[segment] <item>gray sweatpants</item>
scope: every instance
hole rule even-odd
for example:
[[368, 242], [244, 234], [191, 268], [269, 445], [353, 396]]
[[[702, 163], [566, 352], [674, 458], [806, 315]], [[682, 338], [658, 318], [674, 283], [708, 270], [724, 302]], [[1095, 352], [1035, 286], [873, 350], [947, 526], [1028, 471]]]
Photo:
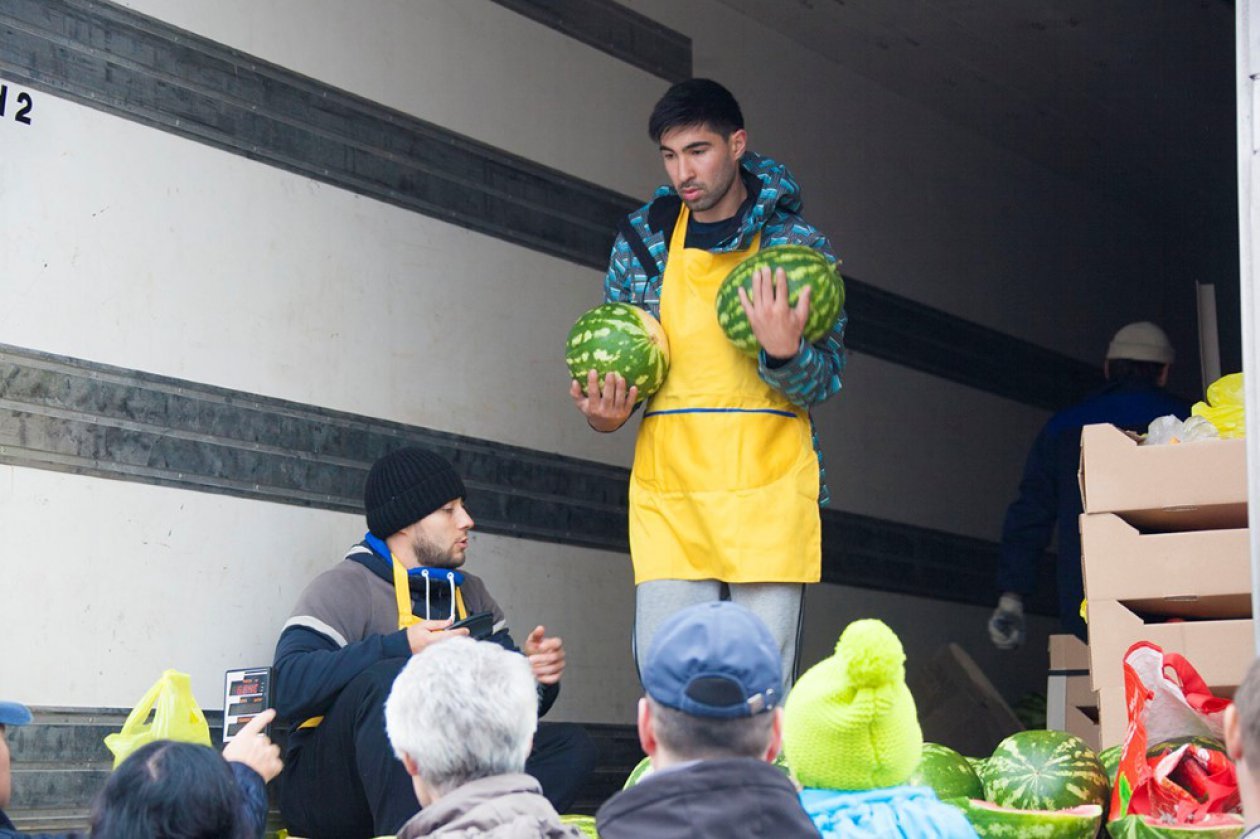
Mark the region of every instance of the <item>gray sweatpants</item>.
[[795, 583], [725, 583], [715, 580], [657, 580], [637, 584], [636, 589], [636, 609], [633, 645], [636, 667], [640, 669], [655, 634], [660, 625], [677, 611], [695, 604], [720, 600], [729, 600], [746, 607], [763, 620], [778, 643], [783, 664], [785, 695], [794, 681], [803, 613], [804, 585]]

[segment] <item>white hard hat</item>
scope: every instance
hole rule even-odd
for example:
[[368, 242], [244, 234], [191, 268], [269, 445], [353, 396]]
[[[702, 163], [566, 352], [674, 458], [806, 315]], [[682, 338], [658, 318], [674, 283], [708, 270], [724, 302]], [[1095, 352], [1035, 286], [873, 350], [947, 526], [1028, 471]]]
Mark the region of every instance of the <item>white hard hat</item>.
[[1109, 344], [1106, 355], [1106, 360], [1119, 359], [1167, 364], [1173, 363], [1175, 352], [1167, 336], [1162, 329], [1153, 323], [1143, 321], [1129, 324], [1118, 330]]

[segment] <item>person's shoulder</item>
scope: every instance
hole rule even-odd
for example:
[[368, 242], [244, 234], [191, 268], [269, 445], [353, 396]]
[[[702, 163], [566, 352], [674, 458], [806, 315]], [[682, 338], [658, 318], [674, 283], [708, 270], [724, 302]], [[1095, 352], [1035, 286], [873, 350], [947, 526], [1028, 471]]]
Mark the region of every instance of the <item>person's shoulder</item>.
[[369, 580], [375, 579], [375, 575], [362, 564], [352, 559], [348, 556], [318, 574], [307, 584], [307, 591], [332, 587], [349, 586], [361, 588], [367, 584]]

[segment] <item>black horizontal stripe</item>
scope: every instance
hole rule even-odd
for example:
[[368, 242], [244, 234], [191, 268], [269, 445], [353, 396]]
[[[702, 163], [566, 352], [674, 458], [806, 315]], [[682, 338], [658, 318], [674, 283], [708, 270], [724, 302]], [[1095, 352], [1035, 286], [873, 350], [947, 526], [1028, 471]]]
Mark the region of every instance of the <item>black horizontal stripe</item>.
[[692, 51], [690, 38], [628, 8], [613, 0], [493, 0], [498, 4], [668, 81], [675, 82], [690, 78], [692, 70]]
[[[448, 458], [465, 479], [479, 529], [487, 533], [620, 552], [627, 552], [628, 470], [621, 467], [66, 357], [0, 344], [0, 463], [345, 512], [361, 512], [363, 485], [372, 462], [403, 444], [424, 446]], [[992, 604], [997, 546], [991, 542], [840, 511], [823, 512], [823, 580], [828, 582], [980, 605]], [[1052, 585], [1044, 585], [1033, 610], [1051, 613]]]
[[[6, 0], [0, 7], [0, 73], [9, 79], [109, 113], [581, 265], [604, 269], [618, 222], [638, 201], [320, 82], [105, 0]], [[1051, 410], [1069, 404], [1102, 381], [1093, 366], [848, 277], [849, 344], [853, 350], [1034, 406]], [[520, 12], [608, 32], [608, 39], [637, 43], [653, 27], [610, 0], [511, 0], [505, 3]], [[660, 30], [661, 43], [678, 39]]]

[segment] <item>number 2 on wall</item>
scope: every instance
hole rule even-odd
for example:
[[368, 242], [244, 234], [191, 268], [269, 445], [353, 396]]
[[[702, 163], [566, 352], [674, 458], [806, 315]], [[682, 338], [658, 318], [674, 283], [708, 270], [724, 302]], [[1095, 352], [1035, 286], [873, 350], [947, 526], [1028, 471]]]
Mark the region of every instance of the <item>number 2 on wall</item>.
[[[31, 113], [33, 109], [33, 102], [30, 94], [24, 91], [18, 91], [15, 97], [18, 107], [13, 117], [16, 122], [28, 125], [32, 124]], [[0, 118], [5, 117], [8, 100], [8, 86], [0, 83]]]

